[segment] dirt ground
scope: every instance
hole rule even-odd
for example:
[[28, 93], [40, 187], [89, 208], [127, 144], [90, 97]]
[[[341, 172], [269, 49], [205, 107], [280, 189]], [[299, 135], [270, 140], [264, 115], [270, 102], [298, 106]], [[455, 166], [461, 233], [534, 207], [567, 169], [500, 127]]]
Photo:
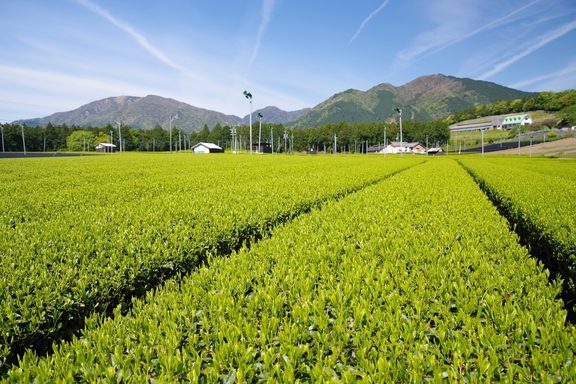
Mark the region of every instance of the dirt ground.
[[[552, 142], [549, 142], [533, 145], [531, 150], [532, 156], [563, 157], [576, 158], [576, 137], [572, 137]], [[491, 152], [485, 155], [518, 155], [519, 153], [522, 155], [530, 155], [530, 146], [520, 147], [520, 153], [517, 148]]]

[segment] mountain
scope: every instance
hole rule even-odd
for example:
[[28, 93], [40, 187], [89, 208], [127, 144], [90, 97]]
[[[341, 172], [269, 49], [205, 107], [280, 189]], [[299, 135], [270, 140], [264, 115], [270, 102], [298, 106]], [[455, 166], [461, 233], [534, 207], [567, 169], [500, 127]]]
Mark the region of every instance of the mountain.
[[25, 123], [29, 125], [37, 125], [44, 126], [50, 122], [54, 125], [62, 124], [84, 126], [103, 126], [121, 121], [125, 124], [134, 128], [145, 129], [152, 129], [158, 124], [168, 129], [170, 116], [179, 115], [172, 123], [187, 132], [200, 131], [206, 123], [210, 128], [218, 123], [223, 124], [237, 124], [242, 121], [239, 117], [232, 115], [226, 115], [218, 112], [195, 107], [173, 99], [150, 95], [143, 97], [123, 96], [111, 97], [84, 105], [72, 111], [66, 112], [61, 112], [42, 118], [23, 120], [14, 123]]
[[438, 74], [420, 77], [404, 85], [397, 87], [387, 83], [378, 85], [364, 92], [352, 89], [336, 94], [290, 122], [289, 126], [302, 127], [313, 127], [331, 123], [337, 123], [343, 120], [349, 123], [385, 121], [395, 118], [394, 108], [402, 108], [404, 119], [414, 119], [425, 121], [446, 117], [455, 112], [482, 104], [491, 103], [501, 100], [509, 100], [520, 99], [524, 97], [534, 97], [537, 93], [525, 92], [506, 87], [490, 82], [455, 77]]
[[[395, 118], [394, 108], [402, 108], [403, 118], [424, 121], [445, 117], [455, 112], [482, 104], [491, 103], [501, 100], [511, 100], [526, 97], [534, 97], [537, 93], [522, 92], [493, 83], [438, 74], [421, 77], [399, 87], [386, 83], [378, 85], [364, 92], [352, 89], [336, 94], [313, 108], [287, 112], [271, 106], [253, 112], [253, 124], [258, 122], [258, 112], [263, 115], [262, 122], [288, 125], [298, 127], [315, 127], [329, 123], [337, 123], [345, 119], [348, 123], [385, 121]], [[167, 130], [170, 116], [179, 115], [172, 123], [187, 132], [199, 131], [206, 125], [211, 128], [217, 124], [226, 125], [249, 124], [249, 115], [242, 118], [196, 107], [173, 99], [151, 95], [144, 97], [125, 96], [111, 97], [84, 105], [72, 111], [56, 113], [47, 117], [15, 121], [16, 125], [24, 123], [30, 126], [45, 126], [50, 122], [54, 125], [103, 126], [121, 121], [125, 124], [138, 129], [153, 129], [158, 123]]]
[[[151, 95], [144, 97], [125, 96], [111, 97], [84, 105], [72, 111], [55, 113], [47, 117], [14, 121], [15, 125], [24, 123], [30, 126], [45, 126], [50, 122], [54, 125], [103, 126], [121, 121], [125, 124], [134, 128], [143, 129], [152, 129], [158, 124], [168, 129], [170, 116], [178, 115], [178, 118], [173, 120], [173, 124], [187, 132], [200, 131], [206, 123], [211, 129], [218, 123], [224, 125], [249, 124], [249, 114], [242, 119], [234, 115], [228, 115], [218, 112], [195, 107], [173, 99]], [[281, 110], [276, 107], [267, 107], [253, 112], [253, 122], [257, 121], [258, 112], [263, 115], [262, 121], [266, 123], [284, 124], [303, 114], [307, 109], [289, 112]]]
[[[258, 120], [258, 113], [261, 113], [263, 117], [262, 121], [267, 123], [282, 124], [286, 124], [300, 116], [311, 109], [307, 108], [295, 111], [288, 112], [272, 106], [268, 107], [264, 108], [253, 112], [253, 123]], [[249, 115], [247, 115], [242, 119], [242, 123], [248, 125], [249, 123]]]

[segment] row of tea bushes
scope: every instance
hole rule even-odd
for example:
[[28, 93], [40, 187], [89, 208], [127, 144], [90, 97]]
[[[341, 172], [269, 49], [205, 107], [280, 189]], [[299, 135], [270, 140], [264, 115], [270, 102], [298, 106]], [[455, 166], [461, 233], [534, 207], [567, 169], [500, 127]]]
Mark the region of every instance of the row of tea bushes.
[[561, 277], [564, 281], [564, 295], [572, 302], [566, 303], [573, 308], [576, 303], [576, 162], [545, 159], [496, 159], [492, 160], [467, 158], [460, 162], [478, 182], [502, 213], [506, 216], [529, 247], [532, 254], [543, 261], [553, 274]]
[[274, 226], [298, 215], [325, 201], [347, 194], [421, 161], [413, 159], [346, 157], [226, 156], [154, 155], [124, 155], [72, 158], [4, 160], [0, 181], [0, 194], [5, 197], [0, 202], [0, 291], [4, 293], [0, 307], [0, 366], [24, 349], [49, 350], [54, 341], [71, 335], [83, 327], [83, 318], [93, 312], [105, 312], [108, 307], [130, 300], [172, 277], [195, 268], [207, 254], [229, 254], [231, 250], [268, 233]]
[[[505, 221], [465, 171], [451, 159], [434, 159], [301, 217], [274, 231], [273, 236], [235, 254], [228, 259], [215, 259], [180, 283], [168, 282], [164, 288], [148, 295], [145, 301], [135, 301], [129, 314], [108, 319], [93, 317], [83, 337], [58, 348], [53, 355], [42, 359], [29, 352], [9, 373], [8, 382], [52, 381], [123, 382], [259, 382], [330, 381], [401, 382], [446, 381], [451, 382], [570, 382], [576, 378], [574, 359], [575, 328], [565, 324], [566, 312], [555, 298], [560, 286], [547, 284], [547, 275], [517, 242], [517, 236], [509, 231]], [[429, 183], [429, 175], [451, 175], [440, 182]]]

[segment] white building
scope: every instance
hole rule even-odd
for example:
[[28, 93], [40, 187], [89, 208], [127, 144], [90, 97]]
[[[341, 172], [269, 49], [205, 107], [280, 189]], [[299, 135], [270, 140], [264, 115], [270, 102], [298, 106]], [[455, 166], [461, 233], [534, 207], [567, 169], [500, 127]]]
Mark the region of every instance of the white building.
[[109, 143], [100, 143], [95, 146], [96, 153], [97, 152], [114, 152], [116, 147], [116, 145]]
[[528, 114], [525, 114], [521, 115], [514, 115], [505, 117], [501, 124], [500, 128], [503, 129], [510, 129], [520, 125], [532, 124], [533, 122], [530, 115]]
[[198, 143], [192, 147], [194, 153], [200, 153], [198, 154], [207, 153], [223, 153], [224, 151], [222, 148], [217, 145], [212, 143], [207, 143], [201, 142], [199, 143]]
[[400, 153], [425, 153], [426, 149], [423, 145], [418, 142], [391, 142], [384, 150], [379, 153], [395, 154]]

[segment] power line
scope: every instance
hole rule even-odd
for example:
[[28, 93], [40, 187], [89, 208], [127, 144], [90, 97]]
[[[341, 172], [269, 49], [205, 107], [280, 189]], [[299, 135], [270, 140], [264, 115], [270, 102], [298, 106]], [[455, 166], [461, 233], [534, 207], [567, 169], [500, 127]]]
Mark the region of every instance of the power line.
[[0, 103], [1, 102], [13, 104], [23, 105], [30, 106], [38, 107], [55, 109], [60, 107], [42, 105], [26, 103], [18, 102], [11, 101], [5, 100], [0, 99]]

